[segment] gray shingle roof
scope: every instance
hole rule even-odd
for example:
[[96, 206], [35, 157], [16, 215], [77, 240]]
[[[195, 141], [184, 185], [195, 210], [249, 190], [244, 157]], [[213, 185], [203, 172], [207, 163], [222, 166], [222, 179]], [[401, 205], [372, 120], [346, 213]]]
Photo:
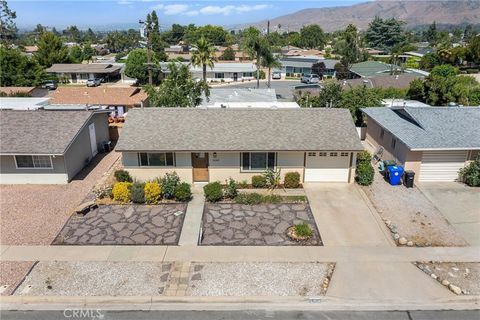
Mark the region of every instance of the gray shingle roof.
[[92, 114], [92, 112], [88, 111], [12, 111], [0, 111], [0, 154], [63, 154], [72, 140]]
[[377, 108], [366, 108], [361, 110], [369, 117], [373, 119], [407, 145], [410, 149], [417, 150], [440, 149], [480, 149], [480, 132], [479, 128], [480, 120], [480, 107], [405, 107], [404, 109], [396, 110], [384, 107]]
[[93, 63], [89, 64], [54, 64], [50, 67], [46, 69], [46, 72], [51, 73], [110, 73], [119, 72], [123, 68], [119, 65], [117, 65], [102, 63]]
[[226, 109], [147, 108], [130, 110], [124, 127], [116, 148], [117, 151], [269, 151], [344, 150], [359, 150], [363, 149], [348, 110], [342, 109], [284, 109], [280, 110], [262, 109]]

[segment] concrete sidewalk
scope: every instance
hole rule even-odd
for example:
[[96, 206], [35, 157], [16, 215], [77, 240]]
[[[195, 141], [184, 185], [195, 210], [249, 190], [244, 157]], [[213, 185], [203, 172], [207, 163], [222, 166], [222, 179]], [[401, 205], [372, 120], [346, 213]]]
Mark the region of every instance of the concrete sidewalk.
[[50, 261], [54, 260], [63, 261], [186, 261], [209, 262], [273, 262], [277, 261], [296, 262], [390, 262], [439, 261], [480, 262], [480, 247], [429, 247], [417, 248], [382, 246], [373, 248], [369, 246], [356, 247], [334, 246], [325, 247], [257, 246], [250, 247], [246, 246], [206, 246], [185, 245], [181, 246], [2, 246], [0, 250], [0, 261]]
[[179, 241], [179, 246], [192, 245], [197, 245], [200, 233], [201, 224], [205, 200], [203, 190], [203, 185], [198, 185], [194, 184], [192, 187], [192, 192], [193, 198], [188, 204], [188, 205]]

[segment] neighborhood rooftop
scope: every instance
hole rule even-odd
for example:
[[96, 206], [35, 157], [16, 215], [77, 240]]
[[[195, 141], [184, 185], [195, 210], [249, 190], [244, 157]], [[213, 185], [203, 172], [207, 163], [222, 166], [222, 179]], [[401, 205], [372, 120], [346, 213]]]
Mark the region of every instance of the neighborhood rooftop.
[[276, 93], [275, 89], [261, 89], [239, 88], [226, 89], [222, 88], [218, 89], [213, 87], [210, 91], [209, 102], [205, 99], [203, 100], [202, 105], [213, 105], [217, 103], [229, 103], [246, 102], [244, 103], [253, 102], [276, 102], [277, 100]]
[[163, 108], [131, 109], [116, 148], [117, 151], [261, 151], [269, 150], [284, 151], [332, 150], [348, 150], [355, 151], [363, 149], [348, 110], [342, 109], [212, 109]]
[[397, 109], [393, 108], [380, 107], [378, 108], [366, 108], [362, 110], [365, 114], [394, 135], [408, 146], [412, 150], [476, 149], [480, 149], [480, 132], [479, 128], [480, 120], [480, 107], [406, 107]]
[[73, 104], [106, 105], [139, 105], [147, 99], [147, 95], [142, 89], [133, 87], [105, 87], [101, 86], [99, 87], [60, 87], [50, 93], [51, 100], [50, 104]]
[[0, 154], [37, 154], [60, 155], [64, 153], [71, 142], [93, 113], [88, 111], [17, 111], [5, 110], [0, 112]]
[[103, 63], [93, 63], [89, 64], [55, 64], [50, 67], [46, 69], [46, 72], [51, 73], [111, 73], [120, 71], [121, 67], [120, 65], [107, 64]]

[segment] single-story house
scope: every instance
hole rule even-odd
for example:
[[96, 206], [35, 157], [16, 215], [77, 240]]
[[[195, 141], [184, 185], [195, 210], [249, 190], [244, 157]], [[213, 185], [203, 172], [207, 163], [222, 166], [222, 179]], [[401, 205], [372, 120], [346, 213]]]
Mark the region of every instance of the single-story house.
[[184, 182], [193, 182], [224, 181], [230, 178], [240, 181], [246, 180], [250, 182], [253, 175], [261, 174], [268, 168], [281, 170], [282, 182], [286, 172], [299, 172], [302, 182], [352, 182], [354, 177], [356, 154], [363, 149], [349, 112], [344, 109], [304, 109], [300, 108], [280, 109], [263, 109], [259, 108], [247, 109], [224, 108], [216, 109], [184, 108], [143, 108], [130, 111], [116, 148], [116, 152], [122, 152], [123, 167], [136, 179], [145, 181], [161, 176], [168, 172], [176, 172]]
[[453, 181], [458, 179], [458, 171], [478, 155], [480, 148], [480, 107], [429, 107], [382, 107], [361, 109], [367, 118], [366, 141], [376, 148], [384, 147], [382, 159], [393, 159], [404, 166], [406, 170], [413, 170], [415, 174], [415, 181]]
[[403, 73], [413, 75], [420, 77], [428, 75], [429, 73], [424, 71], [410, 68], [403, 69], [399, 66], [386, 63], [378, 61], [365, 61], [363, 62], [355, 63], [350, 67], [350, 71], [352, 78], [371, 78], [380, 76], [384, 76], [392, 73], [401, 74]]
[[[215, 62], [213, 68], [207, 68], [207, 81], [211, 82], [213, 81], [220, 82], [222, 81], [227, 82], [231, 82], [249, 80], [253, 80], [255, 76], [256, 70], [256, 66], [252, 63], [230, 62]], [[191, 66], [191, 72], [193, 73], [193, 77], [200, 79], [204, 76], [203, 75], [202, 67], [200, 66], [195, 67]]]
[[18, 87], [15, 86], [11, 87], [0, 87], [0, 96], [13, 97], [21, 95], [21, 96], [30, 97], [41, 97], [45, 95], [45, 89], [34, 87]]
[[0, 123], [1, 127], [0, 134], [0, 184], [65, 184], [72, 180], [79, 171], [86, 166], [97, 153], [103, 151], [103, 144], [109, 140], [109, 133], [106, 112], [81, 111], [46, 111], [42, 110], [30, 111], [16, 111], [6, 110], [0, 112]]
[[402, 89], [408, 89], [412, 81], [416, 79], [423, 79], [424, 77], [417, 74], [399, 74], [397, 75], [383, 74], [377, 76], [344, 80], [342, 82], [342, 86], [345, 90], [351, 87], [357, 87], [366, 86], [369, 88], [381, 88], [385, 89], [389, 88]]
[[204, 96], [202, 102], [201, 107], [210, 107], [216, 105], [232, 103], [251, 103], [255, 102], [264, 103], [270, 103], [277, 102], [277, 98], [275, 89], [262, 89], [240, 88], [210, 88], [210, 95], [208, 101]]
[[136, 87], [108, 87], [101, 86], [97, 87], [60, 87], [49, 93], [50, 103], [52, 106], [57, 105], [80, 104], [99, 107], [105, 109], [111, 109], [111, 117], [122, 117], [125, 112], [134, 107], [144, 107], [148, 106], [148, 97], [143, 89]]
[[325, 71], [324, 76], [331, 77], [335, 77], [335, 66], [340, 60], [328, 59], [322, 59], [317, 56], [291, 56], [287, 57], [280, 58], [282, 76], [287, 77], [300, 77], [304, 74], [312, 74], [312, 66], [317, 63], [324, 62], [326, 70]]
[[121, 71], [122, 67], [121, 65], [117, 65], [105, 63], [92, 63], [88, 64], [54, 64], [50, 67], [46, 69], [46, 73], [52, 74], [63, 80], [73, 83], [86, 83], [87, 80], [91, 78], [103, 78], [107, 82], [113, 81], [121, 79]]

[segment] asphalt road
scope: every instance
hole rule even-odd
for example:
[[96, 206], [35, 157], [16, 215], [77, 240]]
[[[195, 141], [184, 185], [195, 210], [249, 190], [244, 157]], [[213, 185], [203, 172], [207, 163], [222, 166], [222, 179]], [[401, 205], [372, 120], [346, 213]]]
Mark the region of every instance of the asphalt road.
[[[278, 101], [294, 101], [293, 95], [294, 87], [297, 86], [302, 85], [299, 80], [271, 80], [271, 88], [276, 90], [277, 97]], [[233, 84], [218, 88], [256, 88], [256, 80], [248, 82]], [[267, 81], [260, 81], [260, 89], [267, 89]]]
[[201, 320], [283, 320], [304, 319], [327, 320], [476, 320], [480, 319], [480, 311], [369, 311], [268, 311], [250, 311], [246, 310], [236, 311], [101, 311], [84, 309], [82, 310], [74, 310], [68, 309], [64, 311], [1, 311], [0, 316], [2, 320], [50, 320], [83, 319], [122, 320], [188, 320], [190, 319]]

